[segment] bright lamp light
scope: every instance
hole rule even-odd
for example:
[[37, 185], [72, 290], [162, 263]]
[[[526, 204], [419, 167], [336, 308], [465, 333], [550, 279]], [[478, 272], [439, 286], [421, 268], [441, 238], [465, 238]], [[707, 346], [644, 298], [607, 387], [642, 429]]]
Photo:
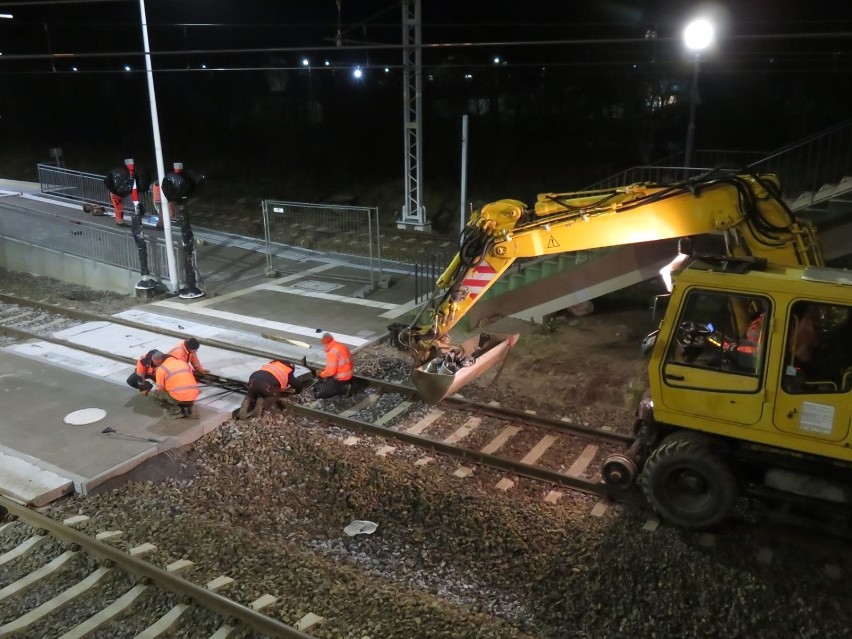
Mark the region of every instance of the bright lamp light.
[[684, 43], [687, 49], [698, 52], [703, 50], [709, 47], [713, 41], [714, 35], [714, 27], [708, 20], [701, 18], [689, 23], [684, 30], [683, 35]]

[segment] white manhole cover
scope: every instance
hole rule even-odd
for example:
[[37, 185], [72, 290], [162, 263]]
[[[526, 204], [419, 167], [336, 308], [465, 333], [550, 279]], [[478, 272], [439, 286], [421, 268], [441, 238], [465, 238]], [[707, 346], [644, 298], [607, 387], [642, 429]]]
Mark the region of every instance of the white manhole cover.
[[330, 282], [326, 282], [314, 280], [305, 280], [292, 284], [293, 288], [298, 288], [315, 292], [328, 292], [343, 287], [343, 285]]
[[99, 408], [84, 408], [68, 414], [63, 419], [64, 423], [71, 425], [84, 425], [94, 423], [103, 419], [106, 415], [106, 411]]

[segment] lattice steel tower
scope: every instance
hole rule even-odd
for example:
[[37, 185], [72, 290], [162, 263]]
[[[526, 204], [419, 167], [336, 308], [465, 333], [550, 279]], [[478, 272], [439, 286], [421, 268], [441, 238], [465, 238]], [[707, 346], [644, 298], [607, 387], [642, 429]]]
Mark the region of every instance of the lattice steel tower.
[[422, 132], [421, 118], [422, 110], [422, 60], [421, 37], [421, 0], [402, 0], [402, 14], [404, 109], [405, 178], [406, 199], [397, 221], [397, 228], [430, 231], [430, 224], [426, 220], [426, 213], [422, 198], [422, 153], [420, 143]]

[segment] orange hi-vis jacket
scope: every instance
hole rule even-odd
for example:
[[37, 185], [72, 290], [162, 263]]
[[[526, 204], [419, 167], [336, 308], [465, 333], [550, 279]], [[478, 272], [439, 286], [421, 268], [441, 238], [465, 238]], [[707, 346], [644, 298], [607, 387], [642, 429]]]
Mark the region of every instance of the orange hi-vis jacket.
[[273, 375], [279, 383], [281, 389], [283, 390], [287, 388], [289, 384], [289, 377], [294, 369], [279, 360], [274, 360], [262, 366], [260, 370], [265, 371]]
[[191, 371], [188, 363], [173, 357], [167, 357], [156, 371], [156, 382], [158, 390], [164, 390], [175, 400], [181, 402], [191, 402], [196, 400], [200, 393], [197, 382]]
[[156, 371], [156, 367], [152, 365], [147, 366], [142, 362], [147, 356], [147, 354], [138, 358], [136, 365], [136, 374], [143, 378], [153, 377]]
[[326, 378], [333, 377], [339, 381], [347, 381], [352, 378], [353, 368], [351, 354], [347, 347], [336, 340], [333, 340], [325, 346], [326, 356], [326, 368], [317, 375], [321, 378]]
[[194, 371], [202, 370], [203, 368], [199, 360], [195, 351], [189, 351], [185, 346], [183, 340], [168, 353], [173, 357], [189, 363]]

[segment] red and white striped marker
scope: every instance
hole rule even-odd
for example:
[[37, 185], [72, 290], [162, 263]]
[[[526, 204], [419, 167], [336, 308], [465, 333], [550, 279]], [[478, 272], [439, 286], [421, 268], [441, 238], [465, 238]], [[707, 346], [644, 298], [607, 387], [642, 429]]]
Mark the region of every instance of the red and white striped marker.
[[463, 285], [469, 290], [469, 294], [472, 299], [476, 298], [490, 283], [496, 274], [496, 270], [488, 264], [483, 262], [470, 270], [463, 281]]

